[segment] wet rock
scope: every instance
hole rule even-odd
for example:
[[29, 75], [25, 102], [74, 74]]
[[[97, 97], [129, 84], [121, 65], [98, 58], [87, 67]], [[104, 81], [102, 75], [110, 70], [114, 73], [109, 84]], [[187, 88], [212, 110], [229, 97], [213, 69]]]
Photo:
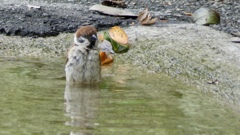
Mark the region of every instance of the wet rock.
[[[132, 46], [128, 52], [118, 56], [118, 58], [127, 63], [135, 65], [141, 69], [146, 69], [155, 72], [155, 73], [164, 72], [171, 76], [175, 77], [199, 88], [205, 92], [210, 92], [215, 94], [222, 99], [226, 100], [234, 104], [238, 104], [240, 102], [239, 79], [240, 74], [239, 70], [240, 60], [240, 47], [238, 44], [239, 38], [237, 37], [231, 40], [231, 35], [214, 30], [208, 27], [192, 24], [174, 24], [170, 25], [167, 25], [163, 27], [154, 27], [150, 30], [146, 27], [131, 27], [124, 29], [129, 36], [129, 40], [132, 44]], [[209, 85], [209, 81], [214, 82], [214, 85]], [[232, 94], [233, 90], [235, 94]]]
[[[30, 5], [38, 5], [42, 8], [38, 9], [33, 8], [29, 9], [27, 6], [30, 2], [24, 1], [7, 0], [3, 2], [0, 6], [0, 33], [5, 33], [3, 34], [10, 35], [31, 36], [35, 37], [48, 36], [53, 36], [58, 34], [61, 32], [73, 32], [81, 25], [86, 24], [90, 24], [96, 26], [100, 30], [108, 28], [115, 25], [127, 26], [133, 22], [137, 23], [135, 19], [130, 20], [123, 18], [119, 18], [110, 16], [102, 15], [95, 12], [91, 12], [87, 9], [94, 4], [99, 3], [99, 0], [77, 1], [72, 2], [66, 1], [57, 3], [51, 2], [47, 3], [39, 1], [40, 2], [34, 1]], [[192, 23], [192, 19], [189, 17], [183, 14], [183, 12], [187, 12], [192, 13], [196, 10], [202, 7], [206, 7], [216, 9], [220, 14], [221, 18], [221, 22], [218, 27], [209, 25], [215, 29], [229, 33], [240, 32], [240, 15], [239, 17], [240, 10], [240, 6], [239, 2], [235, 1], [209, 1], [187, 0], [183, 0], [175, 1], [177, 0], [159, 1], [146, 1], [142, 2], [135, 0], [126, 0], [129, 9], [136, 13], [143, 10], [147, 4], [150, 12], [155, 16], [163, 20], [168, 20], [167, 23]]]
[[[4, 6], [0, 11], [0, 19], [1, 17], [0, 26], [0, 33], [2, 33], [10, 36], [15, 35], [23, 36], [40, 37], [55, 36], [62, 32], [74, 32], [80, 26], [84, 24], [94, 25], [97, 29], [101, 30], [105, 28], [108, 28], [115, 25], [128, 25], [129, 21], [124, 18], [120, 18], [102, 15], [96, 14], [93, 12], [88, 11], [87, 13], [81, 10], [77, 10], [72, 13], [72, 9], [64, 8], [66, 9], [57, 8], [53, 8], [42, 6], [41, 9], [29, 9], [25, 6], [21, 6], [17, 7], [13, 6]], [[66, 12], [63, 14], [59, 12]], [[131, 22], [135, 20], [130, 20]]]

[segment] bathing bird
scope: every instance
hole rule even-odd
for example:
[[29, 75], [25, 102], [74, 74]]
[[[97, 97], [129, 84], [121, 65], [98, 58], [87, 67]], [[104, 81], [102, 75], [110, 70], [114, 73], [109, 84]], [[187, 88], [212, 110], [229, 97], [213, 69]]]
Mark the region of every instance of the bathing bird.
[[101, 63], [99, 53], [98, 43], [97, 30], [93, 26], [87, 25], [89, 26], [82, 26], [75, 32], [74, 37], [74, 44], [68, 51], [67, 58], [67, 62], [65, 66], [66, 80], [67, 82], [80, 83], [92, 83], [99, 82], [101, 77]]

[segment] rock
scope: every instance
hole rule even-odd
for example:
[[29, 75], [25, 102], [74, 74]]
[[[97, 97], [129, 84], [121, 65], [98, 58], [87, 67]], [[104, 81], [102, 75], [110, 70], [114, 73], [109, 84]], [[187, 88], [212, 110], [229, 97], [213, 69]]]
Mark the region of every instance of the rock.
[[[57, 3], [52, 2], [46, 3], [42, 1], [34, 1], [32, 5], [37, 5], [41, 7], [40, 9], [34, 9], [29, 10], [27, 6], [30, 3], [26, 0], [21, 1], [11, 0], [3, 1], [0, 6], [0, 33], [10, 35], [31, 36], [35, 37], [46, 36], [53, 36], [58, 34], [62, 32], [74, 32], [76, 28], [83, 24], [90, 24], [96, 26], [100, 30], [106, 29], [115, 25], [125, 26], [129, 26], [133, 22], [137, 22], [133, 19], [129, 20], [131, 18], [121, 18], [108, 16], [96, 13], [96, 12], [87, 10], [91, 6], [100, 2], [97, 0], [84, 0], [77, 2], [77, 0], [71, 3], [68, 0], [68, 3], [61, 2]], [[229, 33], [231, 33], [234, 28], [240, 31], [240, 24], [239, 22], [240, 18], [239, 14], [240, 10], [239, 11], [240, 3], [235, 1], [230, 2], [224, 1], [213, 1], [183, 0], [175, 1], [177, 0], [169, 0], [168, 2], [160, 1], [150, 1], [140, 2], [136, 0], [126, 0], [128, 7], [127, 9], [137, 14], [138, 12], [142, 10], [148, 5], [149, 11], [159, 18], [164, 20], [168, 19], [167, 23], [192, 23], [191, 18], [184, 15], [183, 12], [193, 13], [197, 9], [201, 7], [206, 7], [216, 9], [220, 14], [221, 18], [221, 22], [218, 27], [212, 27], [215, 29]], [[40, 33], [35, 27], [38, 27], [40, 24], [43, 29]]]
[[[90, 11], [89, 10], [87, 14], [80, 10], [73, 11], [73, 9], [66, 8], [62, 9], [57, 7], [53, 7], [41, 6], [41, 9], [37, 9], [33, 8], [30, 10], [24, 6], [19, 6], [13, 5], [14, 8], [8, 6], [4, 6], [0, 12], [0, 18], [2, 18], [0, 22], [0, 33], [5, 34], [9, 36], [16, 36], [14, 35], [23, 36], [40, 37], [55, 36], [62, 32], [74, 32], [80, 26], [84, 24], [94, 25], [99, 30], [105, 29], [117, 25], [123, 26], [128, 25], [129, 19], [100, 15]], [[64, 9], [64, 15], [62, 12]]]
[[[240, 60], [240, 48], [239, 44], [233, 43], [231, 41], [231, 35], [217, 31], [205, 26], [201, 26], [193, 24], [173, 24], [171, 25], [164, 25], [157, 27], [130, 27], [125, 29], [125, 30], [129, 37], [130, 42], [132, 46], [127, 53], [119, 55], [118, 59], [120, 59], [126, 63], [135, 65], [141, 69], [148, 70], [157, 73], [164, 72], [173, 77], [183, 80], [187, 83], [195, 86], [205, 92], [209, 92], [215, 94], [222, 99], [235, 105], [239, 105], [240, 99], [239, 80], [240, 74], [239, 70]], [[218, 85], [208, 85], [209, 80], [218, 80]], [[239, 41], [239, 38], [235, 38], [234, 41]], [[228, 99], [224, 98], [227, 94]]]

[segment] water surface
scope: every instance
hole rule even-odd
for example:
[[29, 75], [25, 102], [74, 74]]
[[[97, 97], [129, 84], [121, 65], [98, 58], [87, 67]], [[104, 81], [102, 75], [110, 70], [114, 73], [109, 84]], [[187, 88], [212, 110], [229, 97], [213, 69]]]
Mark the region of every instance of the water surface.
[[201, 92], [193, 87], [187, 86], [180, 82], [163, 74], [155, 74], [140, 70], [132, 66], [116, 63], [110, 67], [104, 67], [102, 71], [103, 81], [96, 85], [89, 86], [89, 85], [82, 86], [76, 85], [66, 85], [64, 78], [64, 63], [58, 62], [53, 63], [30, 59], [18, 59], [2, 57], [0, 60], [0, 84], [1, 88], [0, 107], [0, 134], [5, 135], [10, 135], [14, 134], [21, 135], [81, 135], [85, 134], [90, 135], [131, 135], [187, 135], [210, 134], [214, 135], [225, 134], [229, 135], [240, 134], [239, 127], [240, 124], [239, 117], [230, 110], [216, 102], [215, 99]]

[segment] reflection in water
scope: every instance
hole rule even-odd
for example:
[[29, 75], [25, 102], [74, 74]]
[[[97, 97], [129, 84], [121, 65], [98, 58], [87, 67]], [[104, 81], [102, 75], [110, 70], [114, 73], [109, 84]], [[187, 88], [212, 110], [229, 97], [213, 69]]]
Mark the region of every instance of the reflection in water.
[[65, 123], [68, 125], [75, 127], [77, 127], [82, 130], [78, 132], [71, 132], [70, 135], [90, 135], [92, 134], [91, 130], [96, 126], [96, 123], [94, 122], [96, 118], [96, 113], [98, 108], [99, 96], [99, 86], [98, 84], [92, 85], [80, 85], [66, 84], [65, 93], [64, 97], [66, 101], [66, 115], [71, 118], [71, 121]]

